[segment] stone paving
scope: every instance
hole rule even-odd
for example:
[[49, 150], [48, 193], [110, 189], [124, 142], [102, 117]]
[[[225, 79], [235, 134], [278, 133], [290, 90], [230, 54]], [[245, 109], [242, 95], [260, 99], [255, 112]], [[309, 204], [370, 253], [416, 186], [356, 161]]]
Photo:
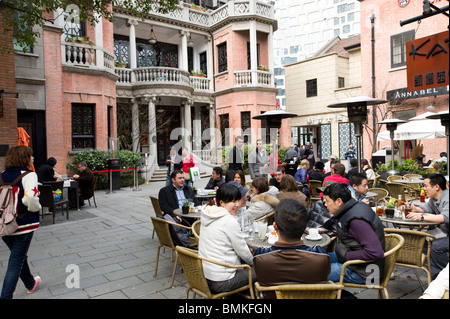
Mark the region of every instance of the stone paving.
[[[45, 215], [42, 225], [35, 233], [28, 255], [28, 260], [33, 274], [41, 276], [42, 282], [35, 293], [28, 295], [20, 279], [13, 298], [20, 299], [183, 299], [187, 287], [185, 277], [178, 266], [174, 286], [169, 288], [173, 266], [168, 249], [161, 254], [157, 277], [153, 278], [157, 248], [159, 244], [157, 236], [152, 240], [153, 229], [150, 217], [155, 215], [148, 195], [157, 196], [159, 189], [164, 186], [164, 182], [150, 182], [150, 185], [140, 185], [138, 190], [124, 188], [111, 193], [102, 190], [96, 191], [97, 208], [84, 205], [80, 211], [71, 210], [69, 222], [58, 212], [57, 224], [51, 224], [51, 215]], [[396, 267], [395, 272], [396, 278], [390, 282], [388, 289], [391, 299], [416, 299], [421, 295], [422, 291], [413, 271], [406, 268]], [[9, 253], [4, 243], [0, 243], [0, 285], [5, 273]], [[369, 289], [347, 289], [360, 299], [377, 299], [377, 292]], [[196, 186], [202, 188], [206, 183], [209, 177], [196, 182]], [[426, 282], [424, 272], [419, 270], [422, 282]], [[79, 288], [75, 278], [79, 274]]]

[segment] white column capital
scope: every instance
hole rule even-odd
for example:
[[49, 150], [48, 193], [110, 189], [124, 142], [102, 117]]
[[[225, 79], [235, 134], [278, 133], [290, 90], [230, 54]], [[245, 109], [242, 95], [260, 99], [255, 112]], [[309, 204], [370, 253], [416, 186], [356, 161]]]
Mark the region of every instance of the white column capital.
[[138, 19], [130, 18], [128, 19], [127, 20], [127, 26], [134, 26], [136, 27], [139, 23]]

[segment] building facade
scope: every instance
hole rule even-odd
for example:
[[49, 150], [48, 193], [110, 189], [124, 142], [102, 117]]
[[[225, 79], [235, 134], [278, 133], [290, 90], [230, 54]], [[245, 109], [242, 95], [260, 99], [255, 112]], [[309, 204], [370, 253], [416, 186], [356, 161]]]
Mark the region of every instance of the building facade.
[[356, 0], [307, 0], [303, 1], [289, 0], [275, 0], [275, 16], [278, 21], [278, 29], [274, 34], [274, 39], [273, 43], [274, 51], [274, 69], [275, 83], [278, 89], [277, 96], [277, 101], [282, 108], [285, 108], [287, 104], [286, 97], [287, 86], [285, 76], [285, 65], [290, 64], [304, 60], [313, 56], [329, 41], [338, 36], [342, 39], [360, 34], [360, 25], [359, 2]]
[[[366, 96], [387, 99], [388, 103], [375, 113], [375, 123], [384, 117], [406, 120], [429, 111], [437, 112], [449, 109], [449, 94], [448, 85], [429, 90], [410, 91], [407, 95], [407, 73], [406, 58], [409, 48], [404, 44], [408, 41], [421, 38], [444, 31], [448, 32], [448, 17], [442, 14], [438, 14], [412, 23], [401, 26], [400, 22], [423, 14], [423, 1], [410, 1], [364, 0], [360, 2], [361, 16], [361, 73], [365, 76], [361, 77], [362, 94]], [[397, 141], [396, 148], [400, 150], [400, 159], [404, 160], [410, 156], [413, 147], [422, 144], [424, 153], [429, 158], [440, 158], [439, 153], [446, 151], [446, 142], [445, 138]], [[389, 142], [373, 143], [373, 133], [366, 131], [364, 138], [364, 156], [369, 159], [374, 150], [391, 143]], [[368, 126], [373, 127], [373, 108], [369, 106]], [[441, 7], [448, 5], [448, 1], [430, 0], [435, 6]], [[448, 68], [444, 74], [448, 81]], [[385, 126], [380, 126], [378, 130], [385, 130]], [[372, 41], [375, 49], [372, 54]], [[447, 53], [441, 52], [448, 55], [448, 44]]]
[[[244, 135], [248, 143], [254, 143], [264, 132], [261, 121], [251, 117], [276, 108], [272, 62], [272, 36], [277, 27], [273, 3], [253, 0], [239, 1], [192, 1], [196, 6], [180, 1], [177, 10], [164, 14], [159, 12], [157, 5], [141, 20], [119, 7], [113, 7], [114, 23], [102, 18], [94, 25], [73, 20], [63, 9], [49, 14], [47, 18], [55, 19], [54, 24], [47, 23], [41, 31], [42, 36], [35, 47], [24, 50], [16, 47], [15, 62], [15, 76], [5, 76], [5, 80], [15, 78], [19, 95], [16, 108], [4, 102], [5, 116], [14, 129], [6, 128], [0, 144], [14, 145], [17, 141], [17, 126], [23, 126], [32, 137], [32, 146], [38, 159], [37, 167], [50, 155], [58, 160], [55, 171], [65, 173], [65, 164], [71, 162], [75, 153], [88, 149], [107, 150], [117, 146], [149, 154], [150, 164], [163, 164], [171, 147], [186, 147], [199, 158], [208, 162], [221, 162], [221, 147], [232, 144], [236, 136]], [[290, 134], [288, 120], [284, 120], [279, 141], [287, 146]], [[15, 83], [9, 83], [4, 90], [16, 92]], [[269, 68], [259, 69], [258, 64], [265, 64]], [[6, 142], [8, 134], [15, 138]]]
[[313, 57], [286, 66], [286, 91], [287, 111], [299, 114], [299, 117], [291, 119], [291, 130], [292, 144], [304, 145], [309, 143], [313, 146], [316, 160], [326, 161], [331, 154], [343, 158], [350, 143], [356, 145], [353, 124], [348, 122], [346, 111], [329, 109], [327, 105], [349, 97], [361, 95], [361, 61], [360, 36], [355, 36], [346, 39], [334, 38], [325, 45]]

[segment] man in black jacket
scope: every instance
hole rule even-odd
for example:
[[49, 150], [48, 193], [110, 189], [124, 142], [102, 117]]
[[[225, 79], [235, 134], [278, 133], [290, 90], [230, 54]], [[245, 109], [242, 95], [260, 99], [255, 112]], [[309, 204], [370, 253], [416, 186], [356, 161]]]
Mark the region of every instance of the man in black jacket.
[[244, 143], [244, 140], [242, 136], [237, 136], [235, 140], [236, 144], [232, 149], [229, 154], [229, 170], [235, 170], [233, 171], [242, 170], [243, 172], [242, 164], [244, 160], [244, 156], [243, 152], [242, 147]]
[[159, 203], [161, 209], [164, 214], [168, 214], [176, 220], [181, 221], [181, 218], [177, 216], [173, 213], [174, 210], [182, 207], [183, 202], [188, 201], [193, 202], [195, 206], [199, 206], [201, 204], [195, 196], [193, 191], [191, 187], [184, 185], [184, 174], [182, 170], [177, 170], [171, 173], [172, 184], [171, 184], [160, 189], [158, 197]]

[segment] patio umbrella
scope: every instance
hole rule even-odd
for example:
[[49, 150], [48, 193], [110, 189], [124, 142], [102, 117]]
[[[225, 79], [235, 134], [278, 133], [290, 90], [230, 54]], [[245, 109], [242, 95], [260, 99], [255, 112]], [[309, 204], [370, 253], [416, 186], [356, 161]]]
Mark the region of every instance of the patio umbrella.
[[[445, 137], [445, 127], [441, 125], [439, 120], [417, 119], [418, 120], [413, 120], [398, 126], [394, 133], [394, 140], [405, 140], [426, 139], [430, 139], [441, 138]], [[377, 136], [377, 141], [390, 141], [390, 134], [388, 130], [380, 132]]]

